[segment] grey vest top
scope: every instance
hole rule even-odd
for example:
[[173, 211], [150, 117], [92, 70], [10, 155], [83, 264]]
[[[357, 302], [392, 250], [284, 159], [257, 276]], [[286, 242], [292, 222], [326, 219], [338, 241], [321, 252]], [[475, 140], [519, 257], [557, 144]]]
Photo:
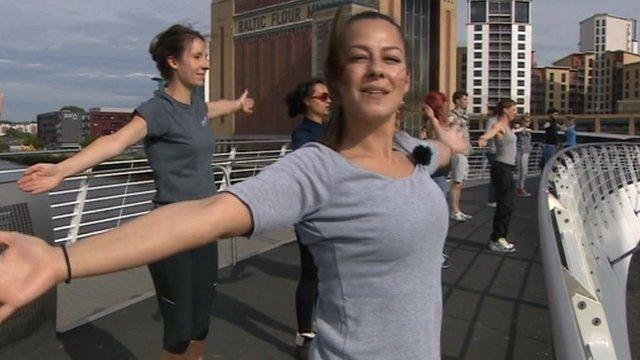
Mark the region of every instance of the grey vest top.
[[515, 165], [516, 152], [517, 148], [517, 138], [514, 132], [511, 128], [508, 128], [508, 131], [502, 139], [495, 138], [496, 152], [496, 161], [511, 165]]

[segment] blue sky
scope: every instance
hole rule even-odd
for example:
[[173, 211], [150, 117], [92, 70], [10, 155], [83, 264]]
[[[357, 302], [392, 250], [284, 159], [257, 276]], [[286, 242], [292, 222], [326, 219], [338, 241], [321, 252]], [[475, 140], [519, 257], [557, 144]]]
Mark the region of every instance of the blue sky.
[[[155, 85], [149, 78], [158, 74], [147, 52], [149, 42], [154, 35], [175, 22], [188, 22], [203, 33], [210, 32], [210, 0], [169, 1], [165, 0], [114, 0], [106, 1], [84, 0], [22, 0], [18, 1], [3, 1], [0, 25], [0, 90], [5, 96], [2, 118], [13, 121], [32, 121], [38, 113], [55, 110], [65, 105], [76, 105], [84, 107], [135, 107], [151, 95]], [[533, 0], [534, 46], [540, 64], [546, 64], [577, 49], [579, 21], [599, 12], [607, 12], [623, 16], [640, 17], [640, 0]], [[466, 1], [459, 0], [459, 42], [464, 42], [466, 14]]]

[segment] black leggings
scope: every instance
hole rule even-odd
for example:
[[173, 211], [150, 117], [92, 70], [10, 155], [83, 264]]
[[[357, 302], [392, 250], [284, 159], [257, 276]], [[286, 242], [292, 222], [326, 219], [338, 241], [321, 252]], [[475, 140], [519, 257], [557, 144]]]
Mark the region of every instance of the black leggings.
[[491, 185], [494, 190], [497, 204], [494, 216], [493, 225], [493, 231], [491, 235], [491, 240], [495, 241], [501, 238], [506, 238], [514, 206], [515, 188], [516, 188], [513, 176], [514, 166], [504, 163], [495, 160], [491, 168]]
[[217, 281], [218, 261], [218, 250], [217, 243], [212, 243], [196, 249], [186, 251], [154, 263], [148, 266], [155, 286], [158, 303], [164, 322], [163, 349], [174, 354], [183, 354], [187, 349], [191, 341], [205, 339], [209, 329], [209, 319]]
[[307, 246], [301, 244], [299, 235], [296, 228], [296, 235], [300, 253], [300, 261], [301, 265], [300, 280], [297, 287], [296, 294], [296, 312], [298, 328], [298, 333], [305, 333], [312, 332], [313, 314], [314, 305], [317, 297], [317, 289], [318, 285], [317, 270], [313, 257]]

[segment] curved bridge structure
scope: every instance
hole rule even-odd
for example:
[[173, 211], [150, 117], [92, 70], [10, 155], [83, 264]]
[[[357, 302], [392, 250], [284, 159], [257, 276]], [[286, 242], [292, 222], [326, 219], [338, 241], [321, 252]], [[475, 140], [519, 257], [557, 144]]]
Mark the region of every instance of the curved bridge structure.
[[637, 262], [640, 255], [635, 255], [640, 237], [640, 145], [626, 143], [604, 143], [579, 146], [560, 152], [546, 166], [541, 176], [538, 201], [540, 242], [556, 358], [561, 359], [631, 359], [640, 356], [637, 349], [638, 305], [639, 292]]

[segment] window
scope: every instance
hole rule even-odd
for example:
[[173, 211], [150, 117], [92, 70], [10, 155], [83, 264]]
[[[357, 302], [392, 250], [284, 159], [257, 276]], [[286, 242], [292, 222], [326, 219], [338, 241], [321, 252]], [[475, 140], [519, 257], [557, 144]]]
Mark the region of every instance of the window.
[[523, 71], [518, 71], [517, 74], [518, 77], [525, 77], [525, 72]]
[[525, 86], [525, 81], [523, 80], [518, 80], [517, 82], [517, 86]]
[[561, 82], [566, 82], [566, 74], [562, 74], [561, 77]]
[[482, 57], [482, 53], [480, 52], [475, 52], [474, 55], [474, 59], [481, 59]]
[[478, 79], [476, 79], [473, 84], [475, 85], [473, 86], [481, 86], [482, 84], [482, 80]]
[[475, 25], [474, 27], [474, 31], [482, 31], [482, 25]]
[[606, 28], [602, 28], [602, 35], [605, 35], [606, 31]]
[[524, 89], [518, 89], [517, 91], [517, 95], [520, 96], [524, 96], [525, 94], [525, 93]]
[[518, 106], [517, 109], [518, 114], [524, 114], [524, 107]]
[[481, 77], [482, 75], [482, 71], [480, 70], [474, 70], [474, 77]]
[[478, 114], [482, 113], [481, 112], [481, 107], [473, 107], [473, 113]]
[[597, 19], [595, 22], [596, 26], [599, 26], [600, 25], [600, 21]]
[[555, 74], [554, 73], [550, 73], [550, 81], [554, 81], [554, 76]]
[[525, 63], [523, 62], [518, 62], [518, 68], [525, 68]]
[[561, 103], [561, 108], [564, 108], [566, 103], [563, 101]]
[[552, 101], [549, 101], [548, 106], [550, 108], [554, 108], [553, 103]]
[[482, 90], [478, 88], [474, 88], [473, 91], [473, 95], [481, 95]]
[[482, 34], [474, 34], [474, 40], [482, 40]]
[[518, 98], [517, 100], [517, 104], [524, 104], [524, 99], [522, 98]]
[[521, 41], [525, 41], [526, 37], [524, 34], [519, 34], [518, 36], [518, 40]]
[[549, 84], [549, 91], [553, 91], [554, 87], [553, 89], [553, 84]]
[[486, 1], [472, 1], [470, 5], [470, 22], [486, 22]]
[[481, 50], [482, 48], [482, 43], [474, 43], [474, 49], [477, 50]]
[[480, 61], [475, 61], [474, 63], [474, 67], [477, 68], [481, 68], [482, 66], [482, 62]]
[[478, 97], [474, 97], [473, 100], [473, 104], [476, 105], [480, 105], [482, 103], [482, 99]]
[[518, 59], [525, 59], [525, 53], [518, 53]]
[[526, 48], [526, 44], [519, 43], [518, 46], [518, 50], [525, 50]]
[[596, 35], [599, 35], [600, 33], [600, 29], [598, 28], [596, 28]]
[[566, 93], [561, 93], [561, 99], [564, 100], [566, 99]]
[[515, 22], [524, 23], [529, 23], [529, 4], [528, 2], [520, 1], [516, 1], [515, 4]]
[[518, 27], [518, 31], [524, 32], [526, 28], [524, 25], [519, 25]]

